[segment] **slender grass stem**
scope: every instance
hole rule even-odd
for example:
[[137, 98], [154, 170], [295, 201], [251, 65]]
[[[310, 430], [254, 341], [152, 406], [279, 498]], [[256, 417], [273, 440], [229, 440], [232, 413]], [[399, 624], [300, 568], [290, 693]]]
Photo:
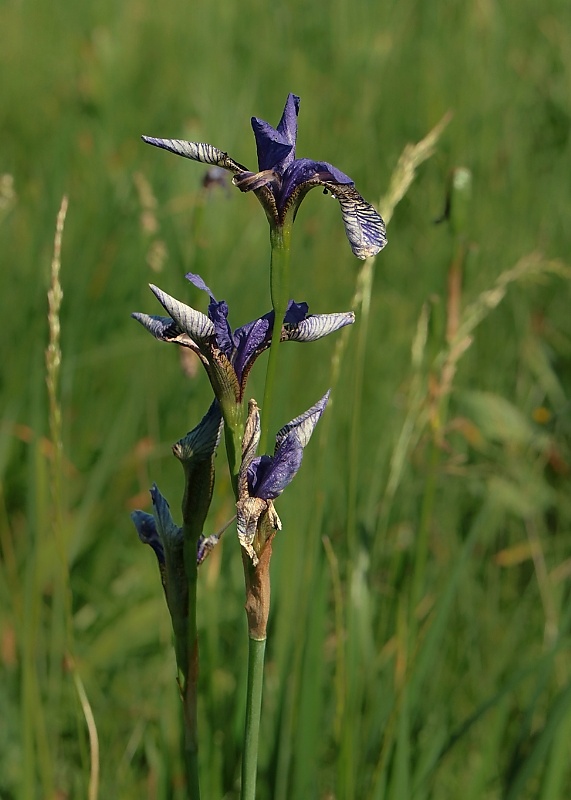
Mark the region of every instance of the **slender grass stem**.
[[260, 452], [264, 453], [268, 437], [270, 421], [270, 411], [274, 392], [277, 369], [278, 347], [280, 342], [282, 326], [286, 311], [289, 297], [290, 250], [291, 226], [287, 224], [280, 228], [271, 228], [270, 234], [271, 248], [270, 277], [270, 291], [272, 304], [275, 315], [267, 368], [262, 410]]
[[259, 735], [263, 680], [264, 663], [266, 639], [256, 639], [249, 637], [249, 644], [246, 713], [242, 773], [241, 800], [255, 800]]
[[374, 272], [374, 259], [370, 258], [366, 260], [359, 274], [358, 280], [361, 309], [360, 323], [358, 332], [353, 390], [353, 403], [351, 421], [350, 450], [348, 484], [347, 541], [352, 562], [354, 555], [354, 546], [356, 530], [358, 485], [360, 461], [359, 434], [361, 428], [362, 416], [361, 412], [365, 372], [366, 350]]

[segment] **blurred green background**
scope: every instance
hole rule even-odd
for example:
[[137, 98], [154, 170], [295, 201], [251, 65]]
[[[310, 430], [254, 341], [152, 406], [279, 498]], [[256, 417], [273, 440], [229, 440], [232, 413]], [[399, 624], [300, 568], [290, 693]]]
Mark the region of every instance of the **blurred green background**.
[[[331, 407], [306, 452], [302, 471], [277, 505], [284, 527], [275, 544], [258, 793], [260, 800], [563, 799], [571, 794], [571, 534], [571, 330], [569, 262], [571, 190], [571, 7], [567, 0], [453, 0], [236, 2], [4, 0], [0, 5], [0, 221], [2, 346], [0, 456], [0, 798], [87, 798], [91, 751], [77, 683], [83, 682], [99, 736], [100, 798], [183, 798], [183, 773], [177, 751], [179, 716], [169, 621], [153, 554], [139, 543], [128, 516], [134, 507], [149, 508], [148, 487], [155, 480], [177, 511], [183, 478], [169, 445], [197, 423], [211, 399], [206, 375], [183, 373], [178, 349], [157, 343], [128, 317], [133, 310], [159, 313], [148, 282], [204, 310], [204, 298], [183, 279], [188, 269], [201, 274], [219, 299], [227, 299], [234, 328], [269, 310], [267, 220], [255, 198], [232, 190], [202, 190], [203, 167], [142, 145], [139, 134], [207, 141], [254, 169], [253, 114], [277, 125], [288, 91], [301, 95], [298, 155], [329, 161], [350, 175], [365, 198], [379, 203], [406, 143], [419, 141], [450, 109], [454, 116], [391, 219], [388, 248], [376, 260], [369, 312], [353, 299], [362, 265], [351, 256], [336, 203], [312, 191], [301, 208], [293, 233], [293, 296], [316, 312], [357, 309], [354, 328], [310, 346], [282, 347], [279, 399], [272, 411], [273, 431], [315, 402], [331, 384], [335, 353], [341, 358]], [[238, 798], [247, 645], [240, 554], [230, 531], [200, 575], [201, 699], [201, 775], [205, 798]], [[47, 302], [56, 217], [64, 193], [70, 197], [62, 247], [61, 382], [63, 457], [53, 445], [46, 388]], [[472, 196], [464, 228], [433, 224], [444, 210], [451, 170], [462, 166], [472, 173]], [[221, 452], [210, 529], [221, 527], [234, 512]], [[261, 402], [265, 359], [259, 359], [248, 387]]]

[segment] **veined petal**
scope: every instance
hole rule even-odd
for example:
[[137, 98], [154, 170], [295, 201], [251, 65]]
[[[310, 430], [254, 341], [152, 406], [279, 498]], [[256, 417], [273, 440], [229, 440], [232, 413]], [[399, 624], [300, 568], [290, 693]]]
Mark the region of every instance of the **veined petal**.
[[284, 426], [276, 435], [276, 447], [275, 451], [276, 455], [278, 450], [287, 437], [294, 433], [303, 448], [307, 445], [315, 427], [327, 404], [330, 394], [330, 389], [317, 403], [308, 410]]
[[192, 339], [198, 343], [202, 343], [214, 336], [216, 331], [213, 323], [207, 316], [185, 304], [177, 300], [152, 284], [150, 286], [151, 290], [165, 309], [182, 330], [188, 334]]
[[154, 337], [160, 341], [177, 344], [193, 350], [204, 363], [207, 363], [205, 355], [201, 351], [199, 345], [185, 332], [181, 330], [175, 321], [170, 317], [153, 316], [138, 312], [134, 312], [130, 315], [147, 329]]
[[191, 142], [177, 139], [165, 139], [146, 136], [142, 136], [143, 141], [154, 146], [167, 150], [176, 154], [202, 163], [209, 164], [228, 170], [234, 173], [238, 173], [246, 170], [246, 168], [229, 157], [227, 153], [218, 149], [207, 143]]
[[346, 232], [354, 255], [363, 260], [379, 253], [387, 244], [386, 230], [384, 222], [379, 214], [373, 206], [365, 201], [353, 186], [337, 185], [324, 185], [339, 202], [341, 209]]
[[130, 316], [138, 321], [156, 338], [161, 341], [165, 341], [170, 342], [175, 340], [180, 336], [182, 332], [172, 318], [145, 314], [140, 312], [133, 312]]
[[311, 315], [297, 324], [293, 324], [288, 328], [287, 323], [284, 327], [286, 328], [286, 341], [311, 342], [321, 338], [348, 325], [353, 324], [355, 320], [355, 316], [353, 312], [341, 312], [336, 313], [317, 315]]

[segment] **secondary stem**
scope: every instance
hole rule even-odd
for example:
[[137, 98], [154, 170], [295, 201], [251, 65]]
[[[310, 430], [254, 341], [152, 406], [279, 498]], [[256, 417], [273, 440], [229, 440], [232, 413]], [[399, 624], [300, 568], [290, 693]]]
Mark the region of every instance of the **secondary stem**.
[[260, 452], [265, 452], [270, 422], [269, 412], [271, 408], [277, 370], [277, 354], [281, 336], [282, 327], [289, 299], [290, 246], [291, 232], [291, 224], [286, 224], [282, 227], [270, 229], [271, 252], [270, 273], [270, 291], [272, 304], [274, 311], [274, 323], [268, 361], [262, 409]]
[[238, 476], [241, 465], [242, 453], [243, 425], [241, 418], [241, 405], [240, 408], [240, 422], [230, 423], [228, 419], [225, 415], [224, 434], [225, 442], [229, 468], [233, 491], [237, 500], [238, 498]]
[[263, 679], [264, 660], [266, 639], [254, 639], [249, 637], [248, 674], [245, 730], [244, 737], [244, 749], [242, 765], [242, 775], [241, 800], [255, 800], [259, 736]]
[[260, 555], [259, 562], [255, 567], [244, 550], [242, 554], [246, 589], [246, 602], [245, 606], [248, 623], [249, 646], [246, 709], [242, 771], [241, 800], [254, 800], [256, 783], [263, 677], [264, 660], [268, 618], [270, 609], [270, 563], [272, 551], [272, 542], [270, 537]]
[[181, 687], [183, 706], [184, 730], [184, 757], [187, 779], [188, 800], [200, 800], [198, 761], [197, 696], [198, 698], [198, 636], [196, 618], [197, 573], [196, 550], [196, 536], [185, 537], [184, 552], [185, 568], [188, 584], [188, 612], [185, 641], [186, 645], [186, 651], [184, 658], [183, 683]]

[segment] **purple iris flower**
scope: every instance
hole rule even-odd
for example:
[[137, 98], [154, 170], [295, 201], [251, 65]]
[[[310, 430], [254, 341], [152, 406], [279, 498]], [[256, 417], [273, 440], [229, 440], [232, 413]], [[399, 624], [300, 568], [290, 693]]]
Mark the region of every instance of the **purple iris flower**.
[[364, 259], [375, 255], [387, 244], [386, 231], [383, 220], [374, 207], [365, 201], [357, 191], [351, 178], [328, 162], [296, 158], [297, 122], [300, 98], [290, 92], [277, 128], [254, 116], [251, 121], [256, 141], [259, 171], [254, 173], [229, 157], [227, 153], [208, 144], [143, 136], [144, 141], [193, 160], [223, 168], [234, 174], [233, 183], [243, 192], [254, 191], [261, 203], [272, 227], [282, 228], [288, 219], [293, 221], [300, 203], [310, 189], [318, 185], [339, 201], [346, 231], [353, 253], [359, 258]]
[[281, 530], [281, 522], [274, 507], [273, 502], [293, 479], [301, 465], [303, 452], [324, 410], [329, 398], [329, 390], [315, 405], [283, 427], [276, 436], [274, 454], [258, 456], [257, 451], [260, 438], [260, 421], [259, 408], [254, 400], [250, 401], [247, 421], [244, 432], [242, 462], [238, 480], [239, 496], [237, 504], [237, 531], [240, 542], [255, 565], [264, 546], [277, 530]]
[[[256, 358], [271, 345], [274, 317], [273, 311], [233, 331], [228, 322], [228, 307], [226, 301], [217, 301], [200, 276], [190, 273], [186, 277], [198, 288], [208, 293], [210, 298], [207, 316], [184, 304], [151, 284], [151, 290], [168, 313], [169, 317], [153, 316], [136, 312], [132, 315], [160, 341], [174, 342], [194, 350], [205, 366], [216, 396], [221, 402], [229, 397], [241, 404], [248, 375]], [[280, 341], [311, 342], [354, 322], [354, 312], [314, 315], [308, 314], [307, 303], [297, 303], [291, 300], [288, 305], [281, 331]]]

